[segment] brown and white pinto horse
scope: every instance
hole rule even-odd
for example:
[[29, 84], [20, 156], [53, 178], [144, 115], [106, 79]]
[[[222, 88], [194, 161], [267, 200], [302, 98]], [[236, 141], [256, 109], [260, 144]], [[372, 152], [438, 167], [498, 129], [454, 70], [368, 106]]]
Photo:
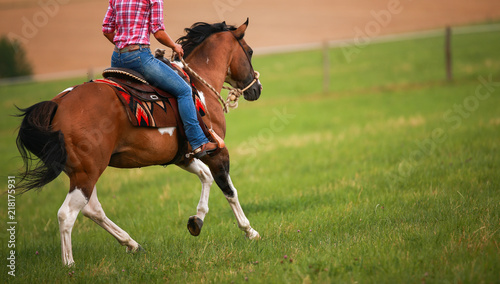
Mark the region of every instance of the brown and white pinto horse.
[[[42, 102], [23, 110], [23, 119], [17, 139], [18, 148], [25, 162], [24, 192], [34, 188], [40, 188], [54, 179], [63, 171], [69, 176], [70, 184], [69, 192], [58, 212], [62, 251], [62, 260], [65, 265], [73, 265], [71, 237], [72, 228], [80, 211], [115, 237], [121, 245], [125, 245], [128, 251], [136, 252], [141, 246], [106, 216], [97, 197], [96, 183], [106, 167], [133, 168], [166, 164], [172, 161], [180, 149], [187, 148], [178, 143], [178, 133], [177, 128], [165, 132], [160, 129], [135, 127], [131, 125], [123, 107], [112, 88], [107, 84], [91, 82], [79, 86], [64, 96], [58, 95], [50, 101]], [[238, 88], [244, 88], [254, 80], [254, 71], [251, 64], [252, 51], [243, 38], [249, 21], [238, 27], [228, 26], [224, 23], [212, 24], [198, 23], [186, 30], [187, 34], [179, 40], [185, 49], [185, 62], [219, 92], [225, 81]], [[226, 147], [214, 155], [192, 160], [190, 163], [177, 163], [180, 167], [198, 176], [202, 184], [201, 195], [196, 215], [189, 218], [188, 227], [191, 234], [198, 235], [208, 210], [208, 198], [211, 185], [214, 180], [224, 193], [236, 217], [239, 227], [251, 240], [260, 238], [259, 233], [252, 228], [239, 203], [237, 191], [232, 182], [229, 173], [229, 154]], [[226, 135], [226, 124], [222, 106], [211, 90], [194, 78], [194, 85], [205, 94], [205, 103], [212, 122], [206, 121], [222, 139]], [[243, 93], [246, 100], [258, 100], [262, 87], [258, 81]], [[31, 152], [41, 160], [38, 164], [32, 166]]]

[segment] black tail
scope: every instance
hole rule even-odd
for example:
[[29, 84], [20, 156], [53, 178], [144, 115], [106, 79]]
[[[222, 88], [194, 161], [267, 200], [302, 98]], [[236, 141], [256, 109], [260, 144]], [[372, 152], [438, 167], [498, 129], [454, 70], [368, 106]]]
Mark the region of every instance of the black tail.
[[64, 170], [67, 158], [63, 133], [60, 131], [53, 131], [51, 125], [52, 120], [57, 110], [58, 106], [55, 102], [49, 101], [45, 101], [36, 104], [26, 109], [19, 109], [22, 113], [18, 116], [23, 118], [19, 131], [17, 139], [17, 147], [23, 159], [25, 168], [21, 175], [22, 179], [18, 186], [22, 193], [35, 188], [39, 189], [53, 180]]

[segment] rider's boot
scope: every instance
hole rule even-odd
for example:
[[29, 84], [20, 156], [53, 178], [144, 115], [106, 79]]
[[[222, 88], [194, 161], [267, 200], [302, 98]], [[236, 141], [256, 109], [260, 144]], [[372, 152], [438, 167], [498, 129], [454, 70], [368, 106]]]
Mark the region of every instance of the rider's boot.
[[208, 142], [199, 147], [193, 151], [195, 157], [199, 159], [200, 158], [204, 157], [205, 155], [210, 154], [218, 149], [218, 143]]

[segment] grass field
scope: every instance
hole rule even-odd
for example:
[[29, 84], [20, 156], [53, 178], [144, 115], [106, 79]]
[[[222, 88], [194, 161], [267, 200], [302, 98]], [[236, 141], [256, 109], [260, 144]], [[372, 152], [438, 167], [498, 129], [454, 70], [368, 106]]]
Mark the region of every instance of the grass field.
[[[233, 214], [220, 190], [214, 184], [204, 228], [199, 237], [191, 237], [186, 228], [187, 218], [195, 213], [200, 191], [198, 178], [175, 167], [156, 167], [128, 170], [107, 169], [98, 184], [100, 200], [107, 215], [145, 248], [146, 253], [128, 254], [108, 233], [80, 214], [73, 231], [74, 267], [66, 268], [61, 263], [59, 234], [56, 214], [68, 190], [68, 179], [62, 176], [39, 192], [31, 192], [16, 198], [16, 277], [8, 276], [7, 196], [3, 194], [0, 209], [1, 280], [23, 283], [45, 282], [142, 283], [151, 282], [190, 283], [500, 283], [500, 52], [500, 34], [496, 32], [453, 36], [454, 82], [444, 81], [443, 38], [431, 38], [365, 46], [348, 64], [341, 49], [331, 49], [331, 92], [322, 94], [322, 68], [321, 51], [255, 57], [254, 65], [261, 73], [264, 92], [257, 102], [241, 102], [239, 108], [228, 113], [228, 136], [226, 141], [232, 156], [232, 179], [239, 191], [240, 201], [252, 225], [263, 236], [261, 241], [248, 241], [237, 227]], [[43, 99], [48, 99], [67, 87], [83, 81], [77, 80], [0, 87], [1, 113], [15, 113], [14, 104], [24, 107]], [[7, 175], [14, 175], [20, 164], [14, 142], [18, 122], [17, 118], [4, 116], [0, 123], [3, 188], [7, 189]]]

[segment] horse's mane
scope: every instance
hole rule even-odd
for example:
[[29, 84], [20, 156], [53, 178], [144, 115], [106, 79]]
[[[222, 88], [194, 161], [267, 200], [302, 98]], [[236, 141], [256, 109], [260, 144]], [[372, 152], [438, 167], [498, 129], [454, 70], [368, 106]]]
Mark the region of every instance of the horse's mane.
[[211, 35], [217, 33], [227, 31], [236, 30], [236, 27], [231, 25], [226, 25], [226, 22], [210, 24], [203, 22], [197, 22], [189, 28], [185, 28], [186, 35], [179, 38], [176, 42], [182, 45], [184, 52], [184, 59], [198, 46], [207, 38]]

